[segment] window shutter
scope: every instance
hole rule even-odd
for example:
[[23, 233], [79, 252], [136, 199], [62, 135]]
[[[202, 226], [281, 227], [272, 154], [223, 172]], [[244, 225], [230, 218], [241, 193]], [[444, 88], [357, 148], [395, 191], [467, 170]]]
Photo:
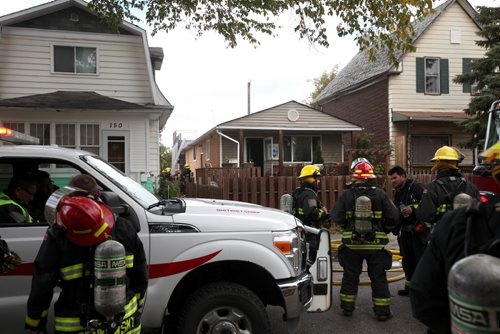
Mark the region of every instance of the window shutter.
[[[469, 58], [463, 58], [463, 69], [462, 73], [469, 73], [471, 70], [471, 59]], [[470, 93], [471, 91], [471, 85], [468, 83], [464, 83], [463, 86], [463, 93]]]
[[425, 91], [425, 77], [424, 62], [424, 58], [417, 57], [416, 60], [416, 92], [419, 93], [424, 93]]
[[440, 59], [440, 93], [443, 94], [448, 94], [449, 92], [449, 74], [448, 63], [448, 59]]

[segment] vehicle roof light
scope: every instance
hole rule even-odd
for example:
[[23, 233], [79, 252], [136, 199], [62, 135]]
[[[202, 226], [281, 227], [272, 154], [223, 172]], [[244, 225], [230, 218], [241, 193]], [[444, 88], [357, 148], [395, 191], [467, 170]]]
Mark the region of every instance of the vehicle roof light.
[[12, 135], [12, 130], [8, 128], [4, 127], [0, 127], [0, 136], [8, 136]]

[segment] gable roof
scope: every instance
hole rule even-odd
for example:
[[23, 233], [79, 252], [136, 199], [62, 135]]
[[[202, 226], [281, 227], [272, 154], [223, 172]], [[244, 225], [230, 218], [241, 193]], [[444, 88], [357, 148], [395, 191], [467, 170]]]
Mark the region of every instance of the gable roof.
[[214, 132], [221, 130], [234, 130], [238, 129], [251, 130], [271, 130], [275, 131], [282, 130], [305, 131], [309, 132], [316, 131], [361, 131], [364, 129], [356, 125], [293, 100], [285, 103], [228, 121], [217, 125], [194, 140], [188, 146], [192, 146], [200, 142]]
[[241, 129], [278, 130], [315, 131], [361, 131], [362, 128], [339, 118], [315, 109], [304, 104], [291, 100], [291, 101], [269, 108], [244, 116], [220, 124], [215, 127], [219, 129]]
[[[321, 92], [316, 98], [315, 102], [320, 105], [346, 93], [353, 91], [370, 83], [374, 83], [384, 79], [388, 75], [399, 71], [394, 65], [390, 64], [390, 59], [388, 53], [384, 50], [377, 50], [376, 60], [370, 63], [367, 51], [359, 51], [351, 60]], [[434, 12], [426, 16], [421, 20], [413, 24], [416, 32], [412, 41], [413, 45], [435, 21], [445, 10], [455, 3], [458, 3], [475, 23], [479, 27], [481, 26], [475, 17], [476, 12], [467, 0], [449, 0], [435, 8]], [[400, 59], [403, 55], [401, 52], [396, 54], [396, 58]]]
[[[55, 0], [53, 1], [6, 15], [0, 17], [0, 26], [7, 26], [19, 24], [23, 22], [32, 21], [37, 18], [70, 8], [71, 7], [77, 7], [78, 9], [96, 16], [87, 8], [88, 4], [82, 0]], [[119, 27], [120, 30], [129, 34], [141, 36], [144, 29], [130, 23], [124, 21]]]

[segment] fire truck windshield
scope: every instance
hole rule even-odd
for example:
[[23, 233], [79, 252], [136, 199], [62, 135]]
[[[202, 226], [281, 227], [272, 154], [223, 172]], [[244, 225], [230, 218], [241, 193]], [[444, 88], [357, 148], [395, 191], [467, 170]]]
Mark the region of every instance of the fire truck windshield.
[[484, 150], [486, 150], [500, 140], [500, 100], [496, 100], [492, 105], [489, 112], [487, 128]]

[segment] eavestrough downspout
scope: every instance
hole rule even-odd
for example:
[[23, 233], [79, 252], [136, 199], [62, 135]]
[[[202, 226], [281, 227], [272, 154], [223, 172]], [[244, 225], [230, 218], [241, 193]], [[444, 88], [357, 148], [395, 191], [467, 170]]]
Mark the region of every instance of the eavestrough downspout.
[[[237, 144], [237, 166], [239, 169], [240, 165], [239, 157], [240, 149], [240, 142], [226, 135], [219, 131], [219, 129], [216, 129], [216, 133], [217, 133], [221, 136], [226, 138], [231, 141]], [[223, 155], [219, 154], [220, 166], [222, 166], [222, 156]], [[222, 142], [221, 140], [220, 153], [222, 153]]]

